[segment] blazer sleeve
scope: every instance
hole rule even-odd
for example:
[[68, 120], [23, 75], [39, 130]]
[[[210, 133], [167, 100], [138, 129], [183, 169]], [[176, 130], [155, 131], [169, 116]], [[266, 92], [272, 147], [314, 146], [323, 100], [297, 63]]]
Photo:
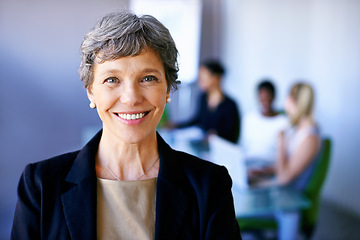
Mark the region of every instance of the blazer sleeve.
[[210, 212], [209, 215], [208, 222], [205, 239], [209, 240], [214, 239], [241, 240], [240, 230], [236, 218], [235, 214], [233, 198], [231, 189], [232, 185], [232, 181], [225, 167], [222, 167], [218, 174], [216, 184], [214, 184], [214, 190], [209, 193], [209, 199], [214, 199], [209, 207]]
[[11, 240], [19, 239], [23, 240], [30, 239], [41, 239], [40, 232], [40, 225], [39, 227], [40, 219], [41, 199], [41, 195], [35, 183], [34, 176], [32, 169], [32, 165], [27, 165], [20, 179], [18, 186], [18, 200], [16, 206], [13, 223], [11, 234]]

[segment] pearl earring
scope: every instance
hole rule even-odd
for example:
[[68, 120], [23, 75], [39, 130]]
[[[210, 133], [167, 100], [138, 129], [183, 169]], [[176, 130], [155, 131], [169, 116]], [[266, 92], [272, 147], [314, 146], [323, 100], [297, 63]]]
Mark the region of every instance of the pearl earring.
[[93, 109], [94, 108], [96, 107], [96, 104], [92, 102], [90, 102], [89, 107]]
[[166, 100], [167, 103], [170, 103], [171, 102], [171, 98], [169, 96]]

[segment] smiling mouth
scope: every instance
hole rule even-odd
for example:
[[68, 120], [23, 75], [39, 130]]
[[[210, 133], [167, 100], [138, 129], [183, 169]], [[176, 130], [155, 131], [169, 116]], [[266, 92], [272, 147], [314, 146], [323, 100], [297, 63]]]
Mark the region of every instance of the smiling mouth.
[[140, 119], [147, 115], [149, 112], [149, 111], [147, 112], [132, 114], [119, 113], [117, 114], [121, 119], [128, 120], [135, 120]]

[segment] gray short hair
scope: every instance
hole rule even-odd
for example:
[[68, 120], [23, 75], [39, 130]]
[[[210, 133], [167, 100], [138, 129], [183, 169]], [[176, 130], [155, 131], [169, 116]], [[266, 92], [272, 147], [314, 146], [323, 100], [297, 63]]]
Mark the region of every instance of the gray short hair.
[[178, 64], [177, 60], [178, 52], [175, 43], [170, 34], [169, 30], [155, 18], [149, 15], [138, 16], [128, 11], [122, 11], [108, 14], [102, 17], [99, 21], [85, 36], [81, 46], [82, 57], [80, 66], [78, 70], [81, 80], [84, 84], [84, 87], [89, 90], [93, 82], [93, 67], [96, 62], [96, 58], [100, 58], [101, 62], [117, 59], [121, 57], [131, 56], [135, 56], [148, 48], [153, 49], [159, 56], [164, 66], [166, 80], [168, 86], [168, 90], [176, 90], [179, 83], [178, 79]]

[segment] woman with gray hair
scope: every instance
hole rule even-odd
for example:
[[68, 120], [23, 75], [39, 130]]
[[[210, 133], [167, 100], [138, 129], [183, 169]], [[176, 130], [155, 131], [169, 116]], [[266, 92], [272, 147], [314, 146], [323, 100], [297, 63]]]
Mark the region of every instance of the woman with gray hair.
[[18, 188], [18, 198], [12, 230], [11, 239], [185, 239], [241, 239], [238, 225], [236, 221], [231, 190], [232, 183], [226, 169], [170, 148], [156, 131], [156, 127], [163, 113], [166, 104], [170, 102], [170, 92], [177, 89], [177, 49], [169, 32], [156, 18], [146, 15], [140, 17], [128, 12], [106, 14], [85, 37], [82, 44], [82, 57], [79, 73], [87, 92], [91, 108], [95, 108], [103, 124], [102, 130], [80, 150], [28, 165], [21, 176]]

